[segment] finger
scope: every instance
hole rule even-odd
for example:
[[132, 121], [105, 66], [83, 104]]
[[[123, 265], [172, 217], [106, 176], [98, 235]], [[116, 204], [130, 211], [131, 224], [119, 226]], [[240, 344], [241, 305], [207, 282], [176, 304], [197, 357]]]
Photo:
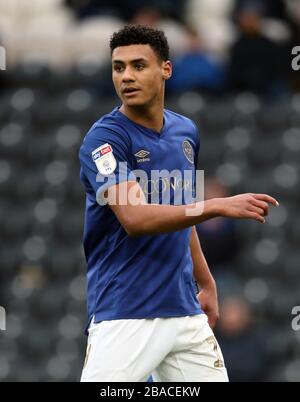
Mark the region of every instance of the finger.
[[254, 206], [251, 206], [247, 209], [250, 211], [254, 213], [258, 214], [263, 217], [265, 214], [265, 213], [264, 209], [257, 207], [253, 205]]
[[264, 216], [267, 216], [269, 211], [269, 207], [268, 203], [267, 203], [263, 201], [257, 200], [256, 199], [253, 201], [253, 205], [254, 205], [259, 208], [263, 210], [264, 212]]
[[216, 315], [212, 315], [214, 316], [209, 317], [208, 321], [211, 328], [213, 329], [215, 326], [217, 322], [218, 318]]
[[219, 318], [219, 315], [216, 313], [214, 313], [213, 318], [213, 322], [215, 326]]
[[265, 223], [265, 218], [262, 216], [254, 212], [250, 212], [248, 216], [251, 220], [252, 219], [259, 221], [261, 223]]
[[266, 194], [252, 194], [253, 197], [258, 200], [265, 201], [274, 205], [275, 206], [279, 206], [279, 202], [274, 198]]
[[216, 324], [216, 322], [208, 321], [210, 322], [208, 322], [211, 329], [213, 330]]

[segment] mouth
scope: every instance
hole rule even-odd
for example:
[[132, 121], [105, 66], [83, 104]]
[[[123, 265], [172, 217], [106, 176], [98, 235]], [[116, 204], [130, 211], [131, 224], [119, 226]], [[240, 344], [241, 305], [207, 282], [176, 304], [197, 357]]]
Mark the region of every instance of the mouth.
[[128, 87], [130, 88], [126, 88], [123, 90], [123, 94], [127, 97], [131, 97], [136, 95], [140, 90], [136, 88], [132, 88]]

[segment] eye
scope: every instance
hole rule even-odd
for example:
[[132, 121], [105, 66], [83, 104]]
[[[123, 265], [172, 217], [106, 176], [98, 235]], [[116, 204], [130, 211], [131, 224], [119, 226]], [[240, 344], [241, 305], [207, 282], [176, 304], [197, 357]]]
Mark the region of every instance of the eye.
[[123, 71], [123, 67], [119, 65], [115, 65], [114, 67], [114, 71], [119, 72]]
[[137, 70], [141, 70], [145, 67], [144, 64], [140, 63], [138, 65], [137, 63], [135, 67]]

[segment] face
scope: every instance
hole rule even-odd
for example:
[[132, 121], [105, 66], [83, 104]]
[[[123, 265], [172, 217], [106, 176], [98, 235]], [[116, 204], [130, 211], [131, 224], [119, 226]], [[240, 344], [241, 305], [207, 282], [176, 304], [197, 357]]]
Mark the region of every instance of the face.
[[164, 90], [164, 84], [166, 79], [170, 78], [172, 70], [171, 63], [168, 61], [165, 62], [158, 59], [157, 55], [149, 45], [132, 45], [128, 46], [122, 46], [114, 49], [112, 56], [113, 81], [117, 94], [122, 101], [124, 105], [133, 107], [150, 105], [163, 96]]

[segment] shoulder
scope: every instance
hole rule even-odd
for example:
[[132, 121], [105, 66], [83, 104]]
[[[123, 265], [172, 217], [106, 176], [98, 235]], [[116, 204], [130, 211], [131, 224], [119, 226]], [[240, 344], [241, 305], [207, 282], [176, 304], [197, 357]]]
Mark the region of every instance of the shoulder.
[[171, 122], [173, 122], [176, 124], [180, 123], [193, 130], [198, 130], [196, 125], [193, 120], [187, 117], [170, 110], [166, 109], [165, 108], [165, 112]]
[[81, 146], [80, 151], [86, 151], [90, 152], [91, 150], [96, 148], [105, 143], [108, 143], [114, 146], [120, 147], [124, 149], [129, 149], [131, 146], [131, 141], [126, 129], [125, 130], [124, 126], [118, 116], [113, 112], [103, 116], [97, 121], [93, 124], [87, 133], [84, 138]]
[[168, 117], [172, 125], [176, 125], [176, 126], [180, 125], [184, 127], [184, 128], [190, 135], [195, 141], [197, 144], [199, 141], [199, 132], [198, 128], [193, 120], [187, 117], [170, 110], [165, 109], [166, 116]]

